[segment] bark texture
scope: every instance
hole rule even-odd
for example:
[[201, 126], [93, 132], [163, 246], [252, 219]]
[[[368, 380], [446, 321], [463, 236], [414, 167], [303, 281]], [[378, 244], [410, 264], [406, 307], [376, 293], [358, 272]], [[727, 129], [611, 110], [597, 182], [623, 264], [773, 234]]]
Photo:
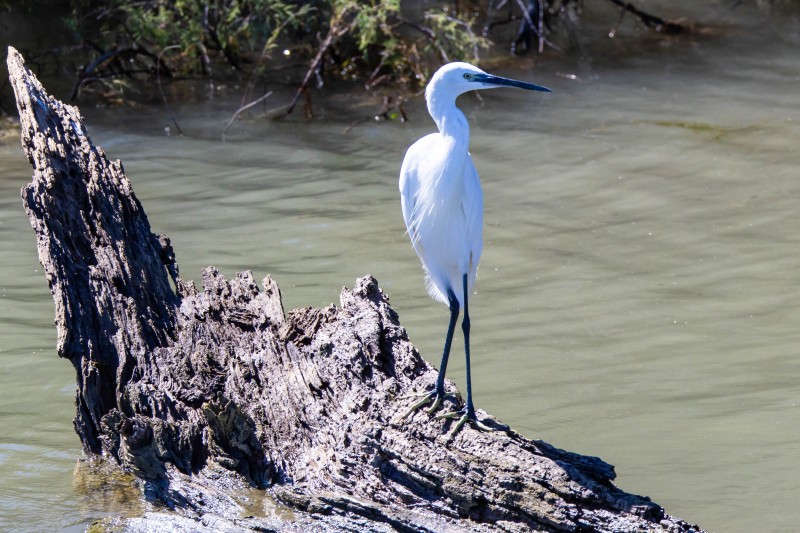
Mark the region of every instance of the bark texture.
[[[35, 171], [21, 195], [37, 237], [39, 254], [55, 301], [59, 356], [69, 359], [77, 370], [76, 430], [88, 454], [101, 454], [137, 475], [149, 498], [163, 503], [176, 512], [158, 512], [108, 525], [132, 532], [158, 526], [201, 531], [534, 531], [701, 531], [669, 514], [647, 498], [627, 493], [613, 485], [614, 468], [600, 459], [567, 452], [508, 430], [483, 433], [468, 427], [449, 439], [450, 420], [436, 420], [422, 410], [401, 423], [397, 418], [414, 400], [405, 397], [433, 386], [437, 371], [420, 357], [374, 278], [367, 276], [342, 291], [340, 306], [284, 312], [277, 284], [267, 276], [260, 288], [249, 271], [226, 280], [213, 266], [204, 270], [201, 290], [182, 280], [168, 238], [153, 233], [119, 161], [111, 162], [90, 140], [78, 110], [49, 96], [12, 48], [7, 61], [20, 112], [23, 147]], [[235, 496], [245, 485], [263, 489], [296, 512], [292, 522], [274, 516], [242, 518], [242, 506]]]

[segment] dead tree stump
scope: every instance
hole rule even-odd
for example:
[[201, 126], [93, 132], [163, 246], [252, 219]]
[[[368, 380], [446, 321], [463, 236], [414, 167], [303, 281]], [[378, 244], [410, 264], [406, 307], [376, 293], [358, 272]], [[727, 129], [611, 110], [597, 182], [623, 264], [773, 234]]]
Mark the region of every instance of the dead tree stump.
[[[570, 453], [509, 431], [479, 432], [467, 426], [452, 439], [446, 438], [451, 420], [437, 420], [420, 411], [402, 423], [396, 417], [413, 402], [402, 397], [433, 385], [437, 371], [418, 355], [375, 279], [368, 275], [342, 291], [340, 306], [284, 312], [277, 284], [267, 276], [260, 289], [248, 271], [228, 281], [212, 266], [203, 271], [203, 289], [182, 281], [168, 237], [154, 234], [119, 160], [111, 163], [89, 138], [78, 110], [49, 96], [14, 49], [9, 49], [8, 66], [20, 113], [23, 148], [34, 169], [32, 182], [22, 190], [24, 205], [37, 236], [39, 256], [55, 300], [58, 354], [71, 361], [77, 372], [75, 428], [88, 454], [100, 454], [141, 478], [146, 494], [169, 505], [176, 513], [156, 513], [127, 521], [127, 531], [146, 530], [147, 521], [166, 521], [180, 529], [187, 520], [194, 530], [441, 531], [700, 531], [672, 516], [647, 498], [626, 493], [613, 485], [614, 467], [597, 458]], [[238, 518], [242, 509], [231, 496], [244, 483], [264, 489], [297, 511], [296, 522], [281, 522], [279, 518]]]

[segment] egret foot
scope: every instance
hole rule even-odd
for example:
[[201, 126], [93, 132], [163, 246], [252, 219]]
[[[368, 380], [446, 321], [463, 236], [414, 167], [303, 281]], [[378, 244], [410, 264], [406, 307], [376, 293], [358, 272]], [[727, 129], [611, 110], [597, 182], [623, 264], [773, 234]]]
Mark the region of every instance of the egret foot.
[[399, 419], [403, 420], [433, 400], [433, 403], [430, 408], [425, 411], [430, 414], [431, 414], [437, 410], [442, 404], [444, 398], [451, 397], [460, 402], [462, 397], [458, 391], [452, 392], [437, 393], [436, 389], [431, 391], [420, 394], [411, 395], [402, 397], [403, 399], [414, 398], [422, 398], [409, 408]]
[[484, 424], [478, 420], [474, 412], [471, 412], [467, 409], [463, 409], [447, 413], [435, 416], [438, 419], [448, 419], [460, 417], [452, 430], [448, 435], [448, 439], [453, 439], [466, 423], [469, 423], [478, 430], [488, 432], [507, 428], [493, 428]]

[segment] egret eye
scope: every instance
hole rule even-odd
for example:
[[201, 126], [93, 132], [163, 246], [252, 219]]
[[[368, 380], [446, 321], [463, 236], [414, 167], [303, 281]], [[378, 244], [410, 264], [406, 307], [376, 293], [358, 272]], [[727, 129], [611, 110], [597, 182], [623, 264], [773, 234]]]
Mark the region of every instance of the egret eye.
[[466, 73], [462, 76], [467, 80], [471, 80], [473, 78], [472, 74]]

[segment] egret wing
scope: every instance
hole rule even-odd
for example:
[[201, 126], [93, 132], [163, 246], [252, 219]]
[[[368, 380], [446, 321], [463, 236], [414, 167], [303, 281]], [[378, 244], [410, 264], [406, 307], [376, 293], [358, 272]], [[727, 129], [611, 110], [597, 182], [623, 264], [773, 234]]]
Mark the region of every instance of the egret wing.
[[470, 282], [474, 281], [475, 275], [482, 252], [483, 203], [483, 195], [479, 177], [471, 157], [468, 156], [464, 171], [464, 192], [462, 198], [462, 209], [466, 220], [467, 234], [467, 242], [470, 250], [469, 271]]
[[417, 181], [415, 169], [411, 170], [409, 165], [408, 158], [406, 158], [401, 169], [399, 184], [402, 212], [404, 220], [407, 230], [413, 241], [415, 236], [412, 233], [412, 218], [416, 202], [416, 196], [415, 192], [417, 188]]
[[423, 138], [410, 147], [406, 154], [400, 171], [399, 186], [401, 197], [401, 204], [404, 221], [413, 246], [418, 255], [422, 257], [418, 230], [419, 204], [419, 197], [420, 185], [419, 169], [421, 161], [425, 156], [424, 142], [427, 138]]

